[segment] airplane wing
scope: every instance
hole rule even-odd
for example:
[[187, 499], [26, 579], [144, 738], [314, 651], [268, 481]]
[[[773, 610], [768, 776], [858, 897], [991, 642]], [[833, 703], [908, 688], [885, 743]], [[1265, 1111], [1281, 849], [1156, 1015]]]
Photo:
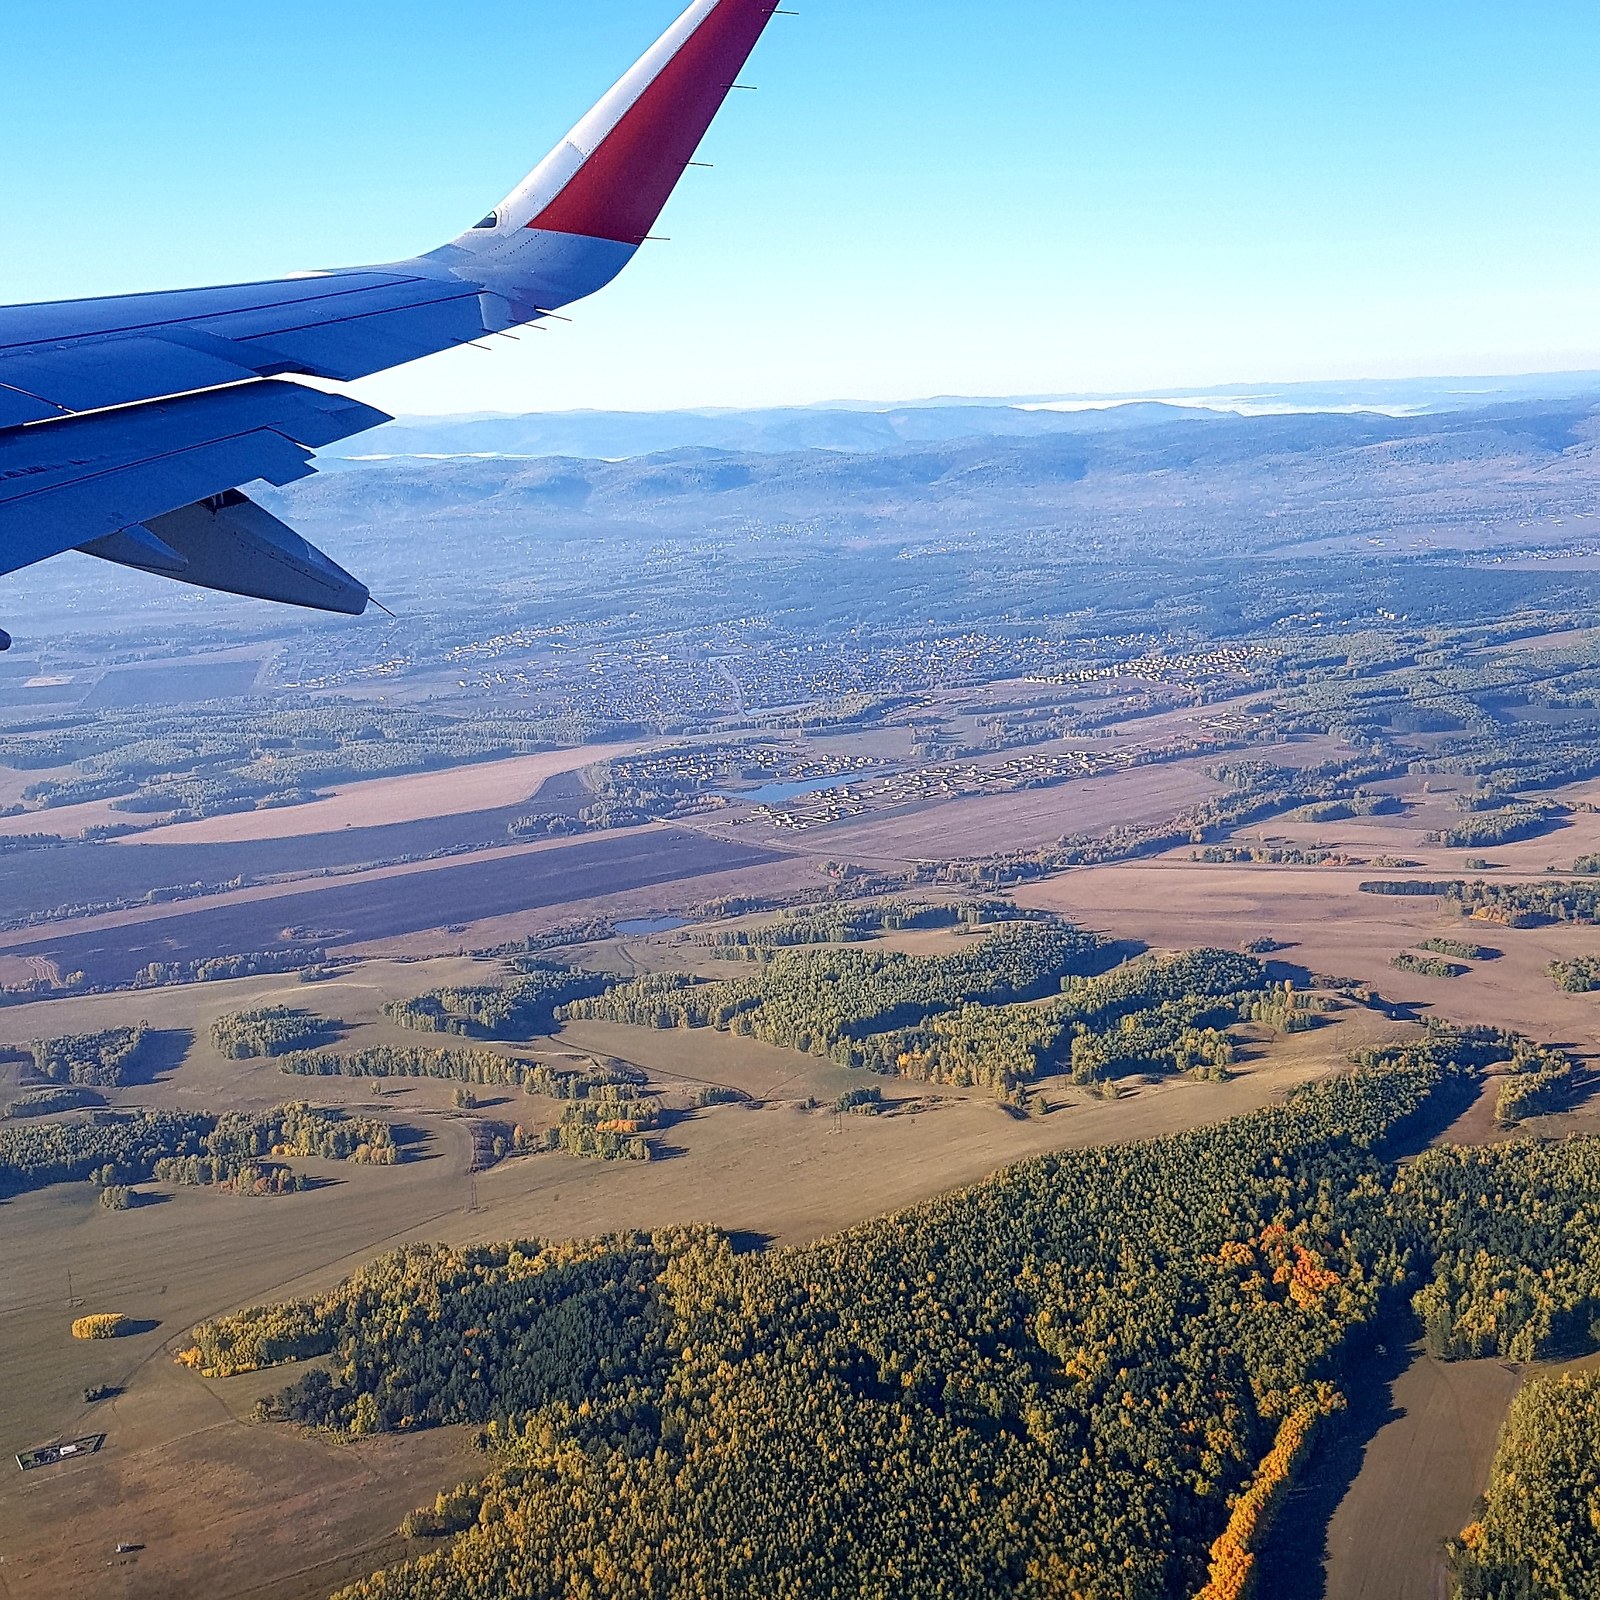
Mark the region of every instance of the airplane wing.
[[226, 287], [0, 308], [0, 576], [71, 549], [206, 587], [351, 615], [367, 609], [368, 589], [239, 491], [257, 479], [281, 485], [312, 471], [313, 450], [390, 420], [380, 411], [290, 380], [297, 375], [347, 382], [541, 319], [604, 288], [627, 266], [648, 235], [779, 4], [777, 0], [698, 0], [508, 198], [453, 242], [408, 261]]

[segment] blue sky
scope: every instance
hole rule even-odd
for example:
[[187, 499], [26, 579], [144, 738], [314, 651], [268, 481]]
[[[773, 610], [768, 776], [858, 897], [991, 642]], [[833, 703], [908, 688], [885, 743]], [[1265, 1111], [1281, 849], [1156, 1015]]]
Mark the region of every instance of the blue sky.
[[[738, 96], [710, 136], [715, 171], [691, 174], [648, 253], [569, 327], [498, 353], [456, 352], [364, 386], [377, 403], [412, 412], [656, 406], [1140, 389], [1219, 382], [1600, 368], [1599, 5], [1469, 0], [1232, 0], [788, 0], [803, 14], [776, 20], [747, 76], [761, 92]], [[675, 0], [272, 0], [57, 0], [9, 8], [0, 71], [1, 302], [212, 282], [399, 257], [441, 242], [499, 198], [676, 13]]]

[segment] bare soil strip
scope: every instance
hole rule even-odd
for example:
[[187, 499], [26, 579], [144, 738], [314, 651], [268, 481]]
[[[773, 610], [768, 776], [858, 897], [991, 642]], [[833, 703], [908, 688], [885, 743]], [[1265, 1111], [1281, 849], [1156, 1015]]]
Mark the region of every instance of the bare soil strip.
[[406, 776], [368, 780], [335, 787], [328, 798], [300, 806], [211, 818], [157, 829], [140, 836], [143, 843], [176, 844], [228, 843], [314, 835], [343, 829], [416, 821], [497, 809], [533, 796], [547, 779], [634, 752], [640, 746], [630, 743], [578, 747]]

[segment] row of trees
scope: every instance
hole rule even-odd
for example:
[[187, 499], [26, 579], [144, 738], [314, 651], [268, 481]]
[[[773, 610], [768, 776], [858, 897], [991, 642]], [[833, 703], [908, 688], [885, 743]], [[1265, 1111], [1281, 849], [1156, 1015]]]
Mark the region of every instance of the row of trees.
[[222, 955], [189, 962], [166, 962], [150, 963], [139, 971], [130, 986], [136, 989], [214, 982], [246, 977], [297, 972], [321, 967], [326, 960], [326, 950], [315, 946], [287, 946], [273, 950]]
[[1257, 864], [1284, 866], [1301, 866], [1346, 865], [1349, 861], [1347, 854], [1320, 847], [1289, 845], [1230, 845], [1210, 845], [1191, 852], [1191, 860], [1210, 865]]
[[518, 1088], [532, 1094], [563, 1100], [581, 1100], [621, 1086], [640, 1086], [646, 1076], [636, 1068], [623, 1067], [564, 1068], [497, 1055], [489, 1051], [458, 1048], [433, 1049], [374, 1046], [350, 1052], [294, 1052], [279, 1061], [280, 1070], [291, 1075], [313, 1077], [339, 1076], [379, 1080], [426, 1078], [475, 1085]]

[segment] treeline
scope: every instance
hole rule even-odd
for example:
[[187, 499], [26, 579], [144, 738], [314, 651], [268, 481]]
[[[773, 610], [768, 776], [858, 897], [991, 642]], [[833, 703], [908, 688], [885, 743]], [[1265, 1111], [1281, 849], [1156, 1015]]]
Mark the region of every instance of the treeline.
[[643, 1085], [646, 1076], [636, 1069], [621, 1067], [570, 1069], [513, 1059], [482, 1050], [405, 1048], [378, 1045], [347, 1053], [295, 1052], [280, 1060], [280, 1070], [296, 1076], [339, 1076], [370, 1079], [435, 1079], [470, 1085], [513, 1087], [532, 1094], [563, 1100], [578, 1100], [600, 1095], [612, 1087]]
[[1358, 885], [1361, 892], [1373, 895], [1447, 898], [1473, 919], [1515, 928], [1557, 922], [1592, 925], [1600, 922], [1600, 885], [1561, 880], [1506, 882], [1416, 879], [1367, 881]]
[[1503, 1430], [1482, 1512], [1450, 1546], [1453, 1600], [1499, 1600], [1503, 1597], [1546, 1597], [1550, 1600], [1588, 1600], [1600, 1591], [1600, 1518], [1596, 1512], [1595, 1462], [1600, 1461], [1600, 1372], [1581, 1372], [1532, 1380], [1516, 1397]]
[[147, 1024], [141, 1022], [132, 1028], [114, 1028], [88, 1034], [72, 1035], [36, 1042], [32, 1045], [33, 1071], [50, 1083], [65, 1086], [100, 1088], [117, 1088], [126, 1082], [150, 1036]]
[[[0, 855], [28, 853], [36, 850], [63, 847], [69, 842], [62, 835], [39, 833], [0, 836]], [[0, 810], [0, 815], [18, 815], [22, 808]]]
[[1396, 796], [1358, 790], [1347, 798], [1319, 801], [1300, 807], [1289, 813], [1289, 820], [1316, 823], [1328, 823], [1347, 820], [1400, 814], [1405, 808]]
[[1481, 881], [1451, 884], [1446, 893], [1473, 917], [1515, 927], [1557, 922], [1592, 925], [1600, 922], [1600, 885], [1557, 880], [1508, 883]]
[[400, 1158], [390, 1126], [383, 1122], [292, 1102], [269, 1112], [212, 1114], [167, 1112], [99, 1113], [86, 1120], [0, 1125], [0, 1194], [13, 1194], [61, 1183], [90, 1181], [105, 1189], [155, 1180], [183, 1184], [256, 1184], [272, 1180], [264, 1164], [270, 1158], [313, 1156], [378, 1165], [392, 1165]]
[[209, 1033], [212, 1046], [226, 1059], [276, 1058], [320, 1044], [331, 1034], [332, 1026], [326, 1020], [304, 1011], [283, 1007], [268, 1007], [221, 1015], [212, 1022]]
[[420, 996], [388, 1002], [382, 1006], [383, 1015], [400, 1026], [416, 1030], [493, 1039], [524, 1039], [554, 1032], [559, 1007], [602, 993], [614, 979], [530, 957], [515, 957], [509, 964], [514, 980], [505, 984], [442, 988]]
[[872, 1039], [920, 1023], [933, 1014], [970, 1002], [1010, 1003], [1056, 991], [1063, 976], [1105, 968], [1112, 956], [1103, 942], [1063, 923], [1003, 926], [972, 947], [944, 956], [915, 957], [892, 951], [840, 949], [784, 951], [746, 977], [698, 983], [680, 974], [649, 975], [563, 1009], [562, 1017], [618, 1021], [651, 1028], [708, 1027], [827, 1057], [852, 1068], [882, 1063], [885, 1046]]
[[787, 911], [774, 923], [751, 929], [717, 930], [700, 938], [715, 954], [724, 959], [754, 959], [763, 951], [821, 945], [863, 942], [893, 931], [983, 927], [999, 922], [1015, 922], [1028, 916], [1005, 901], [969, 900], [948, 904], [923, 904], [899, 901], [865, 902], [840, 901], [823, 906]]
[[1364, 881], [1358, 885], [1359, 892], [1375, 896], [1394, 897], [1445, 897], [1451, 895], [1454, 890], [1466, 887], [1455, 880], [1400, 879]]
[[1273, 1498], [1273, 1462], [1294, 1463], [1317, 1419], [1339, 1403], [1328, 1382], [1350, 1340], [1421, 1276], [1411, 1219], [1388, 1216], [1389, 1156], [1439, 1091], [1467, 1075], [1439, 1034], [1418, 1049], [1314, 1086], [1247, 1118], [1167, 1139], [1050, 1157], [808, 1248], [738, 1258], [719, 1236], [689, 1231], [552, 1248], [526, 1244], [472, 1252], [412, 1249], [384, 1259], [329, 1295], [203, 1324], [186, 1359], [208, 1372], [237, 1372], [296, 1357], [329, 1360], [268, 1405], [272, 1414], [358, 1433], [462, 1422], [482, 1426], [493, 1449], [487, 1480], [445, 1496], [410, 1529], [460, 1539], [346, 1591], [351, 1600], [461, 1600], [470, 1595], [731, 1595], [987, 1594], [1192, 1595], [1206, 1583], [1236, 1495], [1259, 1483], [1258, 1520], [1241, 1519], [1228, 1557], [1248, 1571]]
[[322, 947], [298, 947], [217, 956], [191, 962], [167, 963], [150, 963], [139, 971], [130, 987], [137, 989], [214, 982], [246, 977], [287, 973], [324, 965], [328, 956]]
[[1213, 845], [1191, 852], [1190, 860], [1209, 865], [1258, 864], [1300, 866], [1347, 865], [1351, 859], [1343, 852], [1336, 852], [1325, 848], [1308, 846], [1255, 844], [1251, 845]]

